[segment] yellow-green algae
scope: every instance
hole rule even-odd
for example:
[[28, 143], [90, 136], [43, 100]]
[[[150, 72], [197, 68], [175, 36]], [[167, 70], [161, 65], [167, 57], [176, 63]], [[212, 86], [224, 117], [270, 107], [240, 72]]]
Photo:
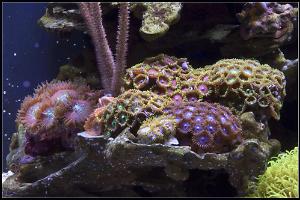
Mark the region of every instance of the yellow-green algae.
[[[295, 197], [299, 197], [298, 184], [299, 186], [298, 179], [298, 147], [295, 147], [294, 149], [285, 153], [279, 154], [279, 156], [268, 162], [269, 166], [264, 174], [259, 176], [257, 185], [253, 187], [255, 187], [255, 191], [249, 195], [249, 197], [270, 198], [280, 198]], [[249, 186], [252, 187], [254, 186]]]

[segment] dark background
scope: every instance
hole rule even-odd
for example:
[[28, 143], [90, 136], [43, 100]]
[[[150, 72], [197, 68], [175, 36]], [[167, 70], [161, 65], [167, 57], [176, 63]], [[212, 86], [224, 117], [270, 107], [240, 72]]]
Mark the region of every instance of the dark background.
[[58, 35], [47, 32], [37, 24], [38, 19], [45, 13], [47, 3], [2, 3], [3, 11], [3, 61], [2, 66], [3, 72], [2, 83], [3, 87], [2, 94], [3, 109], [2, 114], [3, 118], [2, 125], [2, 172], [8, 170], [6, 164], [6, 157], [9, 152], [9, 146], [12, 134], [17, 131], [15, 121], [17, 112], [25, 96], [32, 95], [34, 90], [41, 82], [50, 81], [55, 78], [59, 70], [59, 66], [65, 64], [87, 46], [84, 34], [78, 32], [74, 34], [68, 39], [61, 39]]

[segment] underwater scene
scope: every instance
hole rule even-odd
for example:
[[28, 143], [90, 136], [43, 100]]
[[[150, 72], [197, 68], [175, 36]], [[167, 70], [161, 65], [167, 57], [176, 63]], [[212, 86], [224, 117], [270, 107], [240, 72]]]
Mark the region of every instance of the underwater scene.
[[284, 198], [299, 197], [298, 136], [298, 78], [299, 30], [298, 3], [261, 2], [235, 3], [129, 2], [25, 3], [7, 3], [2, 3], [3, 32], [2, 93], [2, 197], [239, 197]]

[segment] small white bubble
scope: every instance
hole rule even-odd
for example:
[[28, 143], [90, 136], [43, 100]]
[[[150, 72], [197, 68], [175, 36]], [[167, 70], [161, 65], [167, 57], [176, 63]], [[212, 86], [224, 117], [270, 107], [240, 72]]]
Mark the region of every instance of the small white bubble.
[[69, 60], [72, 58], [68, 57], [65, 59]]
[[8, 139], [9, 140], [11, 140], [10, 136]]
[[7, 81], [10, 79], [6, 78]]
[[8, 115], [11, 115], [11, 113], [8, 113]]
[[5, 134], [3, 135], [6, 137], [9, 135]]
[[73, 46], [76, 46], [78, 44], [74, 43]]
[[15, 53], [12, 55], [16, 56], [18, 54]]
[[19, 86], [20, 85], [15, 86], [18, 88]]
[[40, 46], [38, 42], [37, 41], [34, 45], [35, 48], [39, 48]]
[[6, 91], [3, 91], [4, 96], [6, 93]]
[[6, 110], [3, 110], [3, 113], [6, 113]]
[[30, 87], [31, 84], [30, 81], [26, 80], [23, 82], [23, 87], [27, 88]]
[[56, 41], [56, 44], [59, 44], [59, 41]]

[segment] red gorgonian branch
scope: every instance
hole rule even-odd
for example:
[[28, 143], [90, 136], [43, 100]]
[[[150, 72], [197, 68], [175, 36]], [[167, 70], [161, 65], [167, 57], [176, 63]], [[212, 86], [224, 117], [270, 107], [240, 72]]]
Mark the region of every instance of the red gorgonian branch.
[[114, 96], [116, 96], [120, 93], [120, 89], [123, 85], [123, 81], [122, 77], [124, 73], [126, 66], [126, 60], [128, 36], [129, 22], [129, 3], [120, 3], [119, 18], [119, 24], [117, 38], [116, 53], [115, 60], [110, 47], [109, 46], [104, 27], [102, 21], [102, 12], [101, 5], [97, 2], [88, 3], [82, 2], [83, 3], [78, 3], [81, 13], [84, 19], [93, 42], [95, 50], [98, 69], [100, 73], [103, 87], [106, 91]]

